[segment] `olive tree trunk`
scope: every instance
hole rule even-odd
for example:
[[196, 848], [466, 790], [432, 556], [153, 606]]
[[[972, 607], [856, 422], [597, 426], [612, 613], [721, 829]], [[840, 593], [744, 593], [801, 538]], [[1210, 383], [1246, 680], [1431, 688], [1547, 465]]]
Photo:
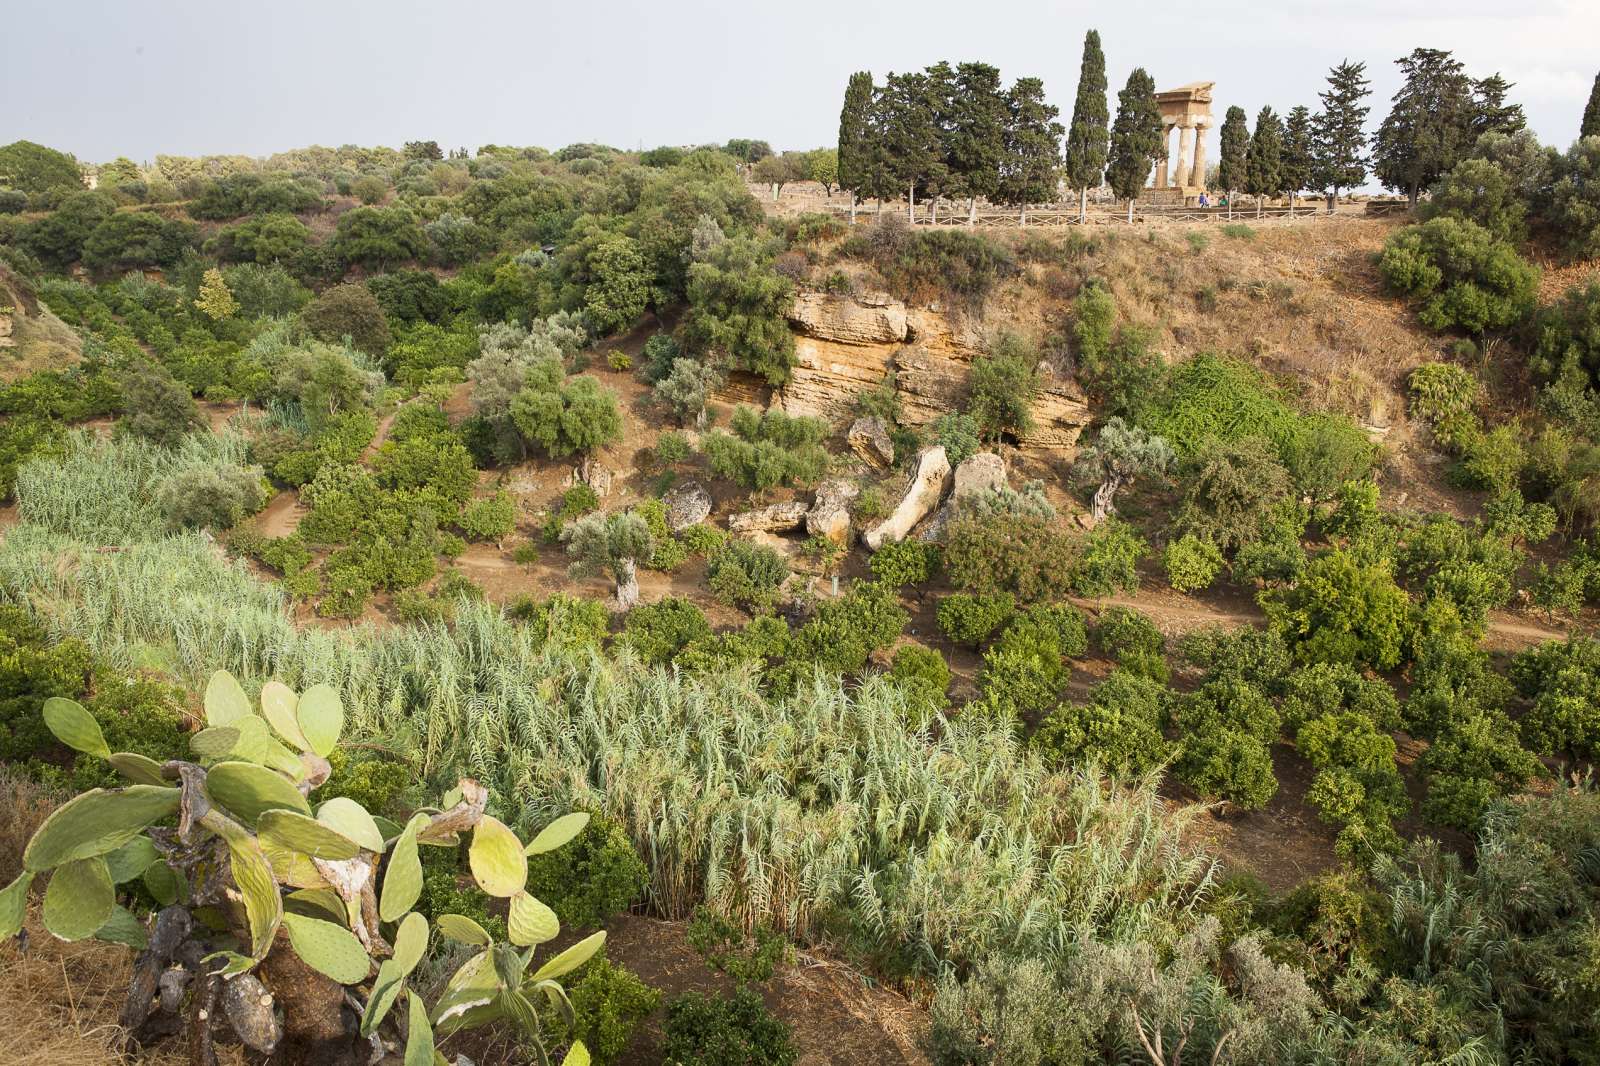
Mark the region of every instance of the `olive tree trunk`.
[[636, 564], [633, 559], [624, 559], [617, 562], [615, 593], [619, 609], [626, 612], [639, 604], [640, 595]]

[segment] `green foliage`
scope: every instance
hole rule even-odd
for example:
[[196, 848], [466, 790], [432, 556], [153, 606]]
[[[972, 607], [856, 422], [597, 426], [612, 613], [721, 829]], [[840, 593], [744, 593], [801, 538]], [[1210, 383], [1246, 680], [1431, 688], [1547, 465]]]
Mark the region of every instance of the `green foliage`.
[[671, 662], [685, 647], [708, 640], [713, 636], [711, 627], [703, 612], [689, 600], [675, 597], [667, 597], [657, 602], [636, 608], [628, 614], [621, 639], [630, 649], [648, 662], [659, 663]]
[[1168, 695], [1165, 685], [1148, 677], [1118, 668], [1095, 688], [1087, 704], [1064, 704], [1046, 717], [1029, 742], [1054, 764], [1078, 764], [1092, 759], [1100, 767], [1110, 773], [1139, 775], [1158, 767], [1167, 757], [1169, 746], [1161, 732]]
[[954, 643], [978, 647], [996, 630], [1010, 620], [1016, 609], [1016, 601], [1012, 593], [1007, 591], [984, 595], [953, 593], [940, 597], [937, 607], [937, 618], [941, 631]]
[[1502, 712], [1479, 709], [1470, 705], [1456, 708], [1419, 762], [1419, 770], [1428, 790], [1421, 809], [1424, 817], [1435, 823], [1470, 831], [1476, 830], [1493, 801], [1521, 790], [1542, 769], [1536, 758], [1519, 744], [1516, 725]]
[[1099, 617], [1094, 629], [1094, 643], [1103, 653], [1116, 660], [1120, 667], [1127, 672], [1151, 678], [1164, 684], [1170, 676], [1165, 657], [1166, 639], [1150, 618], [1131, 607], [1115, 606], [1105, 610]]
[[465, 505], [455, 523], [466, 536], [476, 539], [498, 542], [510, 535], [515, 529], [517, 513], [513, 499], [504, 493], [497, 493], [493, 496], [474, 500]]
[[557, 850], [529, 857], [527, 890], [551, 907], [565, 929], [588, 930], [600, 928], [643, 897], [648, 886], [648, 871], [622, 827], [608, 818], [592, 818], [572, 842]]
[[622, 421], [615, 394], [589, 375], [582, 375], [563, 381], [554, 373], [529, 376], [528, 383], [511, 401], [509, 417], [524, 441], [540, 445], [551, 457], [558, 458], [578, 453], [586, 454], [619, 438], [622, 431]]
[[162, 484], [157, 502], [166, 516], [169, 526], [174, 529], [205, 528], [220, 531], [231, 528], [245, 517], [259, 511], [265, 500], [260, 469], [236, 466], [200, 467], [196, 466], [176, 472]]
[[1559, 234], [1564, 251], [1573, 258], [1593, 258], [1600, 253], [1600, 179], [1600, 148], [1590, 136], [1571, 144], [1567, 152], [1553, 160], [1545, 221], [1553, 234]]
[[754, 991], [744, 988], [727, 998], [690, 992], [669, 1003], [662, 1051], [667, 1060], [683, 1066], [792, 1066], [798, 1059], [787, 1025], [772, 1016]]
[[320, 339], [336, 343], [346, 338], [358, 350], [374, 356], [382, 356], [393, 338], [382, 305], [367, 286], [348, 283], [333, 287], [311, 301], [301, 312], [301, 320], [312, 335]]
[[1040, 605], [1038, 604], [1015, 616], [998, 638], [985, 652], [983, 669], [979, 681], [985, 711], [1005, 719], [1045, 714], [1057, 701], [1070, 675], [1069, 659], [1082, 655], [1088, 644], [1082, 613], [1069, 604]]
[[947, 693], [951, 677], [950, 669], [943, 656], [933, 649], [914, 644], [904, 644], [896, 650], [888, 677], [905, 693], [908, 705], [914, 719], [919, 709], [930, 711], [942, 711], [949, 704]]
[[714, 473], [732, 480], [753, 492], [765, 491], [779, 485], [814, 482], [827, 470], [829, 458], [821, 443], [830, 431], [825, 421], [810, 416], [789, 416], [775, 409], [761, 413], [742, 405], [735, 410], [731, 423], [732, 434], [716, 431], [703, 438], [701, 447]]
[[1589, 758], [1600, 748], [1600, 645], [1590, 638], [1572, 637], [1564, 643], [1551, 641], [1521, 653], [1511, 662], [1510, 677], [1522, 695], [1533, 703], [1519, 724], [1521, 735], [1533, 750], [1547, 754], [1566, 752]]
[[1168, 546], [1163, 554], [1163, 563], [1170, 587], [1177, 591], [1186, 593], [1204, 590], [1213, 584], [1222, 568], [1224, 560], [1220, 549], [1209, 540], [1190, 531]]
[[329, 242], [329, 246], [343, 262], [384, 270], [403, 261], [425, 259], [431, 246], [411, 211], [403, 207], [383, 208], [363, 206], [347, 212], [339, 217], [335, 233]]
[[1073, 590], [1085, 597], [1104, 597], [1137, 591], [1139, 582], [1136, 563], [1150, 552], [1148, 545], [1134, 527], [1115, 518], [1108, 518], [1095, 526], [1086, 539], [1071, 578]]
[[1032, 429], [1031, 404], [1039, 386], [1038, 372], [1039, 354], [1034, 344], [1012, 333], [1004, 333], [998, 337], [987, 353], [974, 360], [969, 374], [967, 412], [975, 421], [981, 438], [991, 441], [999, 440], [1002, 436], [1024, 434]]
[[606, 1066], [619, 1062], [630, 1044], [634, 1030], [659, 1007], [661, 993], [647, 985], [627, 968], [610, 963], [602, 953], [581, 969], [578, 977], [567, 990], [574, 1016], [571, 1032], [589, 1050], [594, 1062]]
[[732, 365], [762, 377], [775, 386], [787, 382], [794, 359], [793, 338], [786, 317], [794, 288], [789, 280], [774, 272], [770, 267], [771, 250], [750, 239], [739, 238], [722, 242], [703, 260], [690, 264], [687, 293], [689, 306], [679, 333], [690, 351], [726, 358]]
[[1146, 428], [1164, 438], [1182, 459], [1194, 457], [1216, 442], [1235, 442], [1254, 437], [1267, 439], [1275, 449], [1284, 449], [1295, 435], [1299, 419], [1258, 371], [1243, 363], [1202, 353], [1173, 368], [1159, 406], [1145, 419]]
[[978, 420], [966, 413], [946, 412], [938, 417], [933, 424], [934, 442], [945, 449], [946, 455], [953, 468], [982, 449]]
[[1067, 533], [1044, 518], [1013, 514], [981, 517], [960, 517], [950, 525], [944, 556], [946, 569], [953, 586], [985, 596], [1009, 591], [1024, 603], [1065, 592], [1073, 572], [1078, 550]]
[[1571, 286], [1557, 304], [1541, 309], [1534, 323], [1536, 342], [1530, 364], [1541, 377], [1554, 380], [1577, 379], [1587, 385], [1600, 380], [1600, 282], [1591, 281], [1587, 286]]
[[710, 968], [728, 975], [741, 987], [770, 980], [778, 965], [792, 960], [793, 948], [776, 930], [760, 926], [749, 934], [704, 906], [695, 909], [686, 931], [686, 941], [703, 957]]
[[1460, 329], [1475, 334], [1515, 327], [1533, 313], [1539, 277], [1538, 269], [1520, 258], [1513, 247], [1471, 221], [1442, 217], [1398, 231], [1387, 240], [1379, 267], [1389, 288], [1418, 305], [1419, 320], [1428, 328], [1436, 330]]
[[1272, 627], [1280, 632], [1297, 657], [1307, 662], [1356, 663], [1386, 671], [1400, 662], [1410, 630], [1410, 602], [1404, 590], [1396, 585], [1388, 561], [1364, 562], [1345, 550], [1334, 549], [1313, 559], [1302, 578], [1290, 589], [1264, 594], [1263, 601]]
[[124, 401], [124, 413], [118, 424], [119, 432], [163, 446], [174, 446], [188, 433], [200, 427], [202, 423], [198, 410], [188, 390], [163, 368], [152, 363], [137, 367], [125, 376], [121, 384]]
[[60, 188], [82, 189], [83, 180], [79, 164], [72, 156], [30, 141], [18, 140], [0, 148], [0, 185], [27, 193], [41, 193]]
[[789, 575], [789, 567], [772, 547], [732, 538], [709, 554], [707, 568], [707, 585], [720, 601], [758, 611], [770, 608], [775, 601], [779, 588]]
[[1212, 732], [1186, 736], [1176, 768], [1178, 777], [1202, 794], [1222, 799], [1243, 810], [1261, 809], [1276, 795], [1277, 787], [1269, 749], [1261, 740], [1237, 729], [1224, 728]]
[[869, 560], [869, 567], [875, 579], [893, 588], [923, 584], [932, 579], [938, 569], [940, 554], [938, 546], [913, 539], [884, 544]]
[[1178, 517], [1178, 527], [1226, 550], [1250, 543], [1260, 537], [1264, 515], [1290, 496], [1290, 478], [1263, 438], [1247, 437], [1229, 444], [1214, 439], [1197, 455]]

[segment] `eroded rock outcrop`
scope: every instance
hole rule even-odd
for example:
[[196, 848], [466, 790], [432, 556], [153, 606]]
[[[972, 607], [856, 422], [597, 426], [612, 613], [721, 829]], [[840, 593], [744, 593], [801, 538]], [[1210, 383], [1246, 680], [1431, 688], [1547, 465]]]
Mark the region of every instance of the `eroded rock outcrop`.
[[851, 479], [833, 478], [824, 481], [818, 488], [812, 507], [806, 512], [805, 525], [808, 535], [826, 538], [842, 546], [848, 547], [851, 529], [851, 518], [848, 508], [861, 489]]
[[803, 525], [809, 506], [801, 499], [772, 504], [766, 507], [729, 516], [728, 525], [730, 531], [744, 534], [790, 532]]
[[942, 541], [947, 528], [960, 515], [963, 502], [980, 493], [991, 491], [1007, 485], [1007, 474], [1004, 462], [1000, 455], [990, 452], [981, 452], [970, 456], [957, 465], [953, 474], [951, 491], [933, 519], [929, 521], [918, 535], [921, 540], [935, 542]]
[[893, 465], [895, 454], [894, 444], [882, 420], [875, 416], [867, 416], [856, 419], [847, 431], [847, 443], [856, 455], [872, 467], [883, 469]]
[[883, 544], [902, 540], [924, 519], [936, 509], [953, 480], [952, 471], [943, 446], [936, 446], [920, 452], [915, 473], [905, 493], [895, 510], [889, 517], [866, 533], [864, 539], [869, 549], [876, 552]]
[[[900, 396], [902, 422], [916, 427], [964, 406], [970, 365], [985, 349], [984, 334], [976, 325], [942, 311], [910, 307], [878, 294], [853, 297], [801, 292], [788, 315], [796, 335], [796, 363], [790, 380], [775, 399], [787, 414], [820, 416], [839, 426], [850, 424], [857, 396], [891, 378]], [[1071, 379], [1051, 374], [1047, 366], [1042, 387], [1032, 409], [1035, 427], [1017, 442], [1024, 448], [1071, 448], [1080, 430], [1090, 417], [1083, 397]]]

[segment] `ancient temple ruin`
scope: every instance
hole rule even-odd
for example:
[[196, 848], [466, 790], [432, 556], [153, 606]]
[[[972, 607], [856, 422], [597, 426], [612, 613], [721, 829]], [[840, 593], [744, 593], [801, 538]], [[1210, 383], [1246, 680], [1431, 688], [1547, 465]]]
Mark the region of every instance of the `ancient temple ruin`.
[[[1181, 204], [1198, 197], [1206, 188], [1205, 133], [1213, 124], [1211, 105], [1214, 82], [1197, 82], [1156, 93], [1163, 129], [1163, 151], [1157, 166], [1153, 192], [1145, 197], [1149, 202]], [[1172, 135], [1175, 128], [1178, 135], [1175, 161], [1172, 149]]]

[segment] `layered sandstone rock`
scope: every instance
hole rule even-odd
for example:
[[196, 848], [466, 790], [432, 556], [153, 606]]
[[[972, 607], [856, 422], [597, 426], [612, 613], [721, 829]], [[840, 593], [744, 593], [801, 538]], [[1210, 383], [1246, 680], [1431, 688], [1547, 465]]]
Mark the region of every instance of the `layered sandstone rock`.
[[687, 481], [676, 486], [663, 498], [668, 529], [676, 534], [705, 520], [711, 513], [713, 502], [709, 492], [697, 481]]
[[871, 466], [882, 469], [892, 465], [895, 457], [894, 444], [882, 420], [874, 416], [855, 419], [847, 433], [847, 442], [854, 453]]
[[851, 529], [851, 517], [848, 510], [849, 505], [859, 493], [860, 487], [853, 481], [842, 478], [830, 478], [819, 485], [813, 505], [805, 516], [805, 525], [807, 533], [812, 536], [823, 537], [848, 548]]
[[990, 452], [982, 452], [970, 456], [957, 465], [953, 475], [951, 492], [932, 520], [927, 523], [918, 535], [922, 541], [941, 542], [947, 528], [960, 515], [963, 502], [978, 494], [1007, 486], [1007, 475], [1004, 462], [1000, 455]]
[[766, 507], [729, 516], [728, 527], [733, 533], [766, 533], [789, 532], [799, 528], [804, 521], [809, 507], [803, 500], [793, 500], [770, 505]]

